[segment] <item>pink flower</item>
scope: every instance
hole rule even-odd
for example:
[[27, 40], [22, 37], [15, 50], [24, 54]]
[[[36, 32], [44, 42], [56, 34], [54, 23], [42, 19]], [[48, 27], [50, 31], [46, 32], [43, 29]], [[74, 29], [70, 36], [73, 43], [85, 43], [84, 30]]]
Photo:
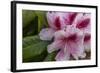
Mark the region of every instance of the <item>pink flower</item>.
[[70, 13], [72, 12], [67, 13], [63, 12], [47, 12], [47, 19], [49, 26], [49, 28], [45, 28], [40, 31], [39, 35], [41, 40], [51, 40], [53, 37], [55, 32], [62, 29], [66, 27], [66, 25], [70, 25], [72, 22], [70, 21], [74, 20], [74, 19], [76, 15], [76, 13]]
[[59, 51], [55, 59], [58, 61], [65, 60], [71, 59], [70, 58], [70, 56], [73, 56], [74, 59], [78, 59], [80, 57], [81, 58], [85, 57], [84, 49], [83, 42], [84, 39], [82, 38], [84, 38], [83, 33], [84, 32], [82, 32], [78, 29], [75, 28], [75, 27], [68, 25], [70, 26], [66, 26], [68, 27], [63, 30], [60, 30], [56, 32], [55, 33], [54, 38], [55, 36], [54, 42], [52, 44], [48, 45], [48, 52], [51, 53], [51, 52], [59, 50]]
[[81, 30], [84, 34], [85, 35], [84, 40], [84, 47], [86, 51], [90, 51], [91, 45], [90, 46], [91, 42], [91, 27], [90, 18], [90, 14], [88, 12], [87, 14], [83, 13], [79, 13], [76, 17], [75, 20], [74, 20], [72, 25], [73, 25], [77, 28]]
[[91, 45], [90, 46], [91, 42], [91, 30], [90, 15], [89, 13], [84, 13], [68, 12], [67, 13], [61, 12], [48, 12], [47, 15], [47, 19], [49, 26], [48, 28], [45, 28], [40, 31], [39, 35], [41, 40], [50, 40], [54, 37], [53, 43], [49, 45], [48, 46], [48, 52], [50, 53], [54, 51], [58, 51], [58, 52], [55, 59], [58, 60], [66, 60], [70, 59], [70, 57], [71, 55], [74, 59], [83, 58], [86, 56], [85, 51], [90, 51]]
[[[91, 27], [90, 18], [90, 14], [88, 13], [71, 13], [66, 16], [64, 16], [62, 22], [63, 20], [63, 25], [64, 25], [68, 24], [66, 25], [72, 25], [81, 30], [84, 34], [85, 35], [84, 40], [84, 49], [85, 47], [86, 51], [90, 51], [91, 45], [90, 46], [91, 42]], [[67, 27], [68, 26], [66, 26], [66, 27]]]

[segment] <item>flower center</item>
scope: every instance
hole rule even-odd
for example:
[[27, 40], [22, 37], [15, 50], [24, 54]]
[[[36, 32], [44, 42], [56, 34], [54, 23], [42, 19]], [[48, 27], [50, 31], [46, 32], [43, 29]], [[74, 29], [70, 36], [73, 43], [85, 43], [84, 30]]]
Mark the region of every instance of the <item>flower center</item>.
[[75, 35], [77, 34], [72, 34], [74, 35], [70, 35], [67, 39], [67, 40], [74, 41], [75, 41], [77, 36]]
[[63, 42], [75, 41], [77, 37], [77, 36], [78, 35], [74, 34], [72, 35], [71, 35], [68, 37], [63, 38]]

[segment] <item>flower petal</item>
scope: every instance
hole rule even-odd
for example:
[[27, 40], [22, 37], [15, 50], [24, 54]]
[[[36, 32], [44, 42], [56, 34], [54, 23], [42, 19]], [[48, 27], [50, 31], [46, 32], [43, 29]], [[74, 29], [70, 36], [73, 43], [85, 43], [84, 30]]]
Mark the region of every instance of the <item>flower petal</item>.
[[73, 25], [76, 27], [77, 26], [77, 22], [78, 24], [82, 18], [83, 20], [83, 13], [78, 13], [72, 24]]
[[72, 25], [71, 25], [67, 26], [68, 27], [64, 30], [65, 32], [65, 37], [67, 37], [77, 34], [75, 35], [82, 36], [83, 36], [83, 32], [78, 29]]
[[77, 14], [77, 13], [74, 12], [69, 14], [69, 19], [68, 19], [71, 26], [73, 22]]
[[83, 57], [85, 51], [83, 43], [84, 41], [83, 42], [84, 38], [85, 37], [81, 36], [79, 38], [78, 36], [76, 42], [71, 43], [71, 46], [74, 47], [70, 49], [72, 49], [71, 52], [71, 53], [75, 59], [78, 59], [78, 57]]
[[50, 27], [54, 29], [60, 29], [61, 27], [61, 23], [60, 19], [59, 12], [47, 12], [47, 20]]
[[[84, 48], [83, 44], [84, 40], [84, 36], [83, 32], [79, 31], [81, 30], [75, 29], [77, 30], [73, 29], [76, 31], [72, 34], [76, 34], [74, 35], [70, 35], [68, 38], [68, 40], [66, 44], [67, 52], [68, 50], [70, 54], [76, 59], [78, 59], [78, 57], [80, 57], [84, 52]], [[72, 32], [74, 30], [69, 30]], [[75, 37], [74, 38], [74, 36], [75, 36]]]
[[63, 30], [58, 30], [60, 31], [56, 31], [54, 35], [55, 40], [59, 40], [63, 38], [64, 36], [65, 38], [65, 31]]
[[64, 11], [63, 13], [59, 13], [61, 26], [61, 29], [65, 28], [67, 25], [72, 25], [72, 23], [74, 20], [77, 14], [76, 12], [67, 12], [65, 13]]
[[62, 61], [71, 59], [70, 58], [70, 54], [68, 53], [64, 53], [63, 49], [62, 51], [61, 49], [55, 58], [57, 61]]
[[88, 27], [90, 24], [90, 14], [79, 13], [79, 15], [78, 13], [73, 23], [73, 25], [80, 29], [82, 29]]
[[41, 40], [51, 40], [53, 37], [55, 32], [56, 31], [50, 28], [45, 28], [41, 30], [39, 34]]
[[85, 19], [78, 24], [77, 25], [76, 27], [80, 29], [83, 28], [87, 27], [90, 21], [90, 19], [86, 18], [88, 19]]
[[61, 48], [62, 48], [63, 43], [62, 42], [61, 40], [57, 40], [55, 41], [51, 44], [47, 46], [49, 47], [47, 47], [48, 49], [46, 50], [50, 53]]
[[68, 53], [74, 57], [76, 59], [77, 59], [82, 56], [84, 52], [84, 48], [83, 44], [84, 40], [84, 36], [83, 32], [73, 26], [70, 25], [69, 24], [65, 30], [60, 30], [56, 32], [55, 31], [55, 36], [54, 36], [56, 40], [62, 40], [62, 45], [61, 49], [65, 50], [64, 51], [65, 54], [66, 52], [67, 50], [67, 54]]

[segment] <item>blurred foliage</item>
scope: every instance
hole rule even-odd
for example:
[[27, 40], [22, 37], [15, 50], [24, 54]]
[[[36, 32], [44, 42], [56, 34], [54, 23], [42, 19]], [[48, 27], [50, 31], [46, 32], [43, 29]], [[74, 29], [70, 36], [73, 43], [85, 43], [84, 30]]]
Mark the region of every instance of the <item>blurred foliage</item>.
[[[28, 42], [23, 44], [25, 45], [22, 46], [24, 46], [23, 51], [23, 61], [25, 62], [29, 62], [27, 61], [31, 62], [32, 60], [32, 62], [36, 61], [36, 62], [44, 60], [44, 59], [47, 54], [47, 50], [46, 52], [47, 48], [46, 50], [48, 44], [50, 43], [46, 41], [43, 41], [39, 40], [38, 36], [34, 36], [32, 37], [33, 36], [24, 38], [24, 42]], [[33, 40], [30, 40], [32, 39], [33, 37]], [[31, 43], [30, 44], [30, 42], [31, 42]], [[30, 39], [29, 39], [29, 38], [30, 38]]]
[[35, 12], [38, 17], [38, 31], [39, 33], [41, 29], [48, 26], [47, 23], [48, 25], [46, 18], [46, 13], [41, 11], [36, 11], [38, 12]]
[[55, 61], [55, 57], [57, 52], [55, 51], [51, 53], [47, 53], [49, 54], [45, 57], [44, 61]]
[[39, 37], [40, 36], [35, 35], [33, 36], [29, 36], [24, 38], [23, 41], [23, 48], [24, 48], [32, 44], [37, 43], [41, 41]]
[[22, 16], [23, 30], [23, 38], [22, 43], [23, 41], [23, 48], [22, 50], [23, 54], [22, 52], [23, 62], [25, 63], [30, 62], [34, 62], [49, 61], [54, 61], [54, 60], [56, 53], [57, 52], [55, 52], [48, 54], [47, 50], [47, 46], [49, 45], [51, 41], [44, 41], [40, 40], [39, 36], [38, 35], [42, 28], [44, 28], [48, 27], [48, 24], [46, 18], [46, 11], [39, 11], [27, 10], [23, 10], [22, 12]]
[[23, 37], [27, 36], [34, 35], [38, 34], [42, 28], [49, 26], [48, 25], [46, 18], [46, 12], [44, 11], [35, 11], [27, 10], [23, 10], [22, 13], [23, 27]]

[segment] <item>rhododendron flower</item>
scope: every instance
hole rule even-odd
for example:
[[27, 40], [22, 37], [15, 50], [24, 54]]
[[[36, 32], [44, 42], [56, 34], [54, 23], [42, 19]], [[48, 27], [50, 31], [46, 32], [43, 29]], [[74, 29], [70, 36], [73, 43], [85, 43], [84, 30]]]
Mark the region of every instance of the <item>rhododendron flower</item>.
[[47, 19], [49, 26], [48, 28], [44, 28], [40, 31], [39, 35], [41, 40], [50, 40], [54, 37], [53, 43], [49, 45], [48, 44], [48, 49], [47, 49], [49, 53], [53, 52], [54, 51], [58, 51], [57, 56], [56, 54], [55, 60], [67, 60], [71, 58], [71, 56], [75, 59], [84, 58], [86, 56], [85, 51], [90, 51], [91, 45], [90, 46], [91, 42], [91, 30], [90, 15], [89, 13], [84, 13], [68, 12], [48, 12], [47, 15]]
[[87, 50], [85, 51], [90, 51], [91, 46], [90, 48], [91, 44], [90, 46], [91, 42], [91, 27], [90, 23], [91, 25], [90, 20], [90, 14], [88, 13], [72, 13], [68, 14], [68, 15], [63, 17], [63, 25], [67, 25], [65, 24], [69, 25], [73, 25], [77, 28], [81, 30], [83, 32], [84, 32], [85, 37], [84, 38], [84, 48]]
[[[66, 25], [70, 25], [72, 20], [74, 20], [74, 19], [76, 15], [76, 13], [70, 13], [72, 12], [67, 13], [63, 12], [47, 12], [47, 19], [49, 27], [50, 28], [45, 28], [41, 30], [39, 35], [41, 40], [51, 40], [54, 35], [55, 32], [62, 29], [66, 27]], [[67, 17], [68, 20], [66, 20]], [[64, 21], [65, 18], [66, 21]], [[64, 24], [65, 23], [67, 24]]]
[[74, 26], [82, 31], [83, 31], [84, 35], [85, 35], [84, 40], [84, 49], [85, 47], [86, 51], [90, 51], [91, 45], [90, 46], [91, 42], [91, 27], [90, 18], [90, 14], [86, 14], [81, 13], [77, 14], [77, 15], [75, 19], [76, 20], [74, 20], [72, 25], [74, 25]]
[[56, 32], [55, 33], [54, 38], [55, 36], [54, 42], [52, 44], [48, 45], [48, 52], [50, 53], [54, 51], [59, 50], [59, 51], [55, 59], [58, 61], [65, 60], [71, 59], [70, 58], [70, 56], [73, 56], [74, 59], [82, 58], [86, 56], [85, 55], [83, 43], [84, 38], [83, 33], [83, 32], [78, 29], [77, 29], [72, 26], [66, 26], [68, 27], [62, 30], [60, 30]]

